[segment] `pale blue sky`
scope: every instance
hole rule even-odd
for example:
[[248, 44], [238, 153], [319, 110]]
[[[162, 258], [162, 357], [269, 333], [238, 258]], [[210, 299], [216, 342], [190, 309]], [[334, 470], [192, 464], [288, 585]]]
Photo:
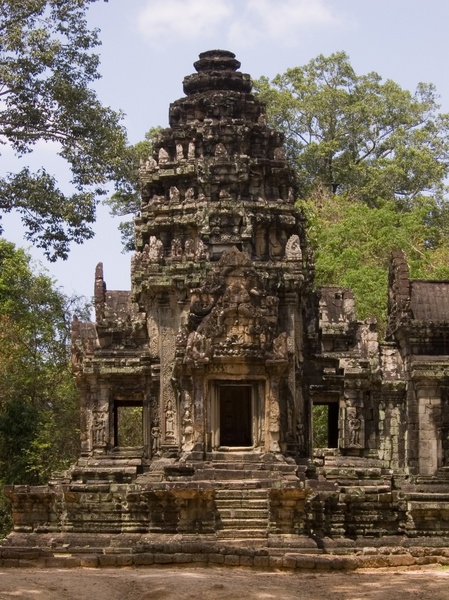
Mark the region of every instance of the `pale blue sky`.
[[[302, 65], [319, 54], [327, 55], [339, 50], [347, 51], [358, 74], [376, 71], [385, 79], [391, 78], [413, 92], [420, 81], [435, 83], [441, 97], [442, 111], [449, 112], [449, 2], [445, 0], [111, 0], [94, 4], [89, 13], [89, 23], [101, 29], [101, 79], [96, 86], [102, 102], [126, 113], [125, 122], [131, 143], [138, 141], [151, 126], [166, 126], [169, 103], [182, 96], [182, 78], [194, 71], [193, 64], [201, 51], [219, 48], [233, 51], [242, 64], [241, 70], [256, 78], [262, 75], [272, 77], [290, 67]], [[35, 249], [32, 254], [43, 263], [66, 291], [92, 296], [94, 271], [97, 262], [103, 261], [108, 289], [129, 289], [129, 254], [123, 255], [115, 223], [104, 208], [99, 211], [95, 239], [81, 246], [73, 245], [68, 261], [49, 265]], [[68, 175], [53, 155], [52, 149], [39, 144], [33, 155], [25, 158], [34, 167], [45, 165], [56, 173], [63, 184]], [[5, 238], [22, 245], [21, 229], [14, 218], [8, 217], [5, 221]], [[2, 170], [11, 170], [12, 164], [7, 152], [2, 158]]]

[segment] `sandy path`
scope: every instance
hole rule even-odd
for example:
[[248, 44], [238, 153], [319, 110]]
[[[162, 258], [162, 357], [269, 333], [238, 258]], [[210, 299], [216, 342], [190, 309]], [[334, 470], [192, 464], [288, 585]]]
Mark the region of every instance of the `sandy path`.
[[142, 600], [169, 599], [178, 600], [298, 600], [303, 598], [309, 600], [390, 600], [410, 599], [429, 600], [449, 600], [449, 569], [440, 567], [408, 570], [366, 570], [355, 572], [309, 573], [277, 572], [273, 573], [240, 569], [216, 568], [195, 568], [89, 569], [53, 570], [43, 569], [0, 569], [0, 600], [30, 599], [39, 600]]

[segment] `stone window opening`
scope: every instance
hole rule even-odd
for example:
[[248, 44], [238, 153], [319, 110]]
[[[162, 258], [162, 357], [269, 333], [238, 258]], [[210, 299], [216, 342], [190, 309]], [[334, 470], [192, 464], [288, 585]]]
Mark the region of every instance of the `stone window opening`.
[[312, 410], [313, 448], [338, 448], [339, 428], [339, 408], [338, 401], [331, 401], [329, 402], [314, 402]]
[[442, 466], [448, 468], [449, 468], [449, 387], [443, 386], [441, 393], [441, 426], [439, 430], [441, 438], [442, 452]]
[[115, 400], [114, 405], [114, 448], [142, 448], [144, 444], [143, 411], [143, 401], [138, 401]]

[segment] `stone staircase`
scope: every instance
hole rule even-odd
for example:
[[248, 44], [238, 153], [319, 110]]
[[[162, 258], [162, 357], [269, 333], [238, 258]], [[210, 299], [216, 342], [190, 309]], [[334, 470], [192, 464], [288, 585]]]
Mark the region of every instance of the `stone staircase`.
[[[304, 531], [306, 493], [304, 486], [306, 464], [298, 466], [292, 459], [279, 455], [242, 451], [218, 452], [189, 456], [184, 460], [162, 457], [153, 460], [149, 466], [144, 466], [133, 456], [104, 456], [79, 462], [65, 475], [52, 483], [48, 493], [48, 515], [54, 509], [62, 515], [61, 526], [69, 533], [143, 533], [212, 534], [224, 542], [233, 544], [233, 540], [251, 539], [255, 543], [272, 535]], [[52, 531], [56, 525], [42, 516], [41, 531]], [[32, 513], [40, 508], [26, 505], [23, 513]]]
[[232, 542], [233, 539], [266, 539], [269, 533], [283, 531], [290, 528], [290, 521], [297, 519], [297, 513], [304, 514], [303, 505], [305, 496], [304, 485], [306, 465], [299, 465], [284, 456], [243, 451], [232, 452], [211, 452], [201, 456], [191, 455], [180, 461], [175, 460], [161, 459], [159, 466], [154, 460], [150, 471], [138, 477], [137, 484], [148, 484], [169, 490], [200, 490], [212, 490], [215, 515], [215, 531], [218, 538]]
[[206, 454], [204, 462], [195, 468], [194, 480], [207, 480], [217, 482], [245, 481], [246, 482], [257, 481], [259, 486], [271, 487], [275, 482], [298, 482], [298, 466], [293, 460], [290, 462], [282, 456], [275, 456], [271, 454], [260, 454], [248, 452], [214, 452]]
[[215, 488], [226, 487], [240, 487], [244, 481], [246, 487], [270, 487], [288, 484], [295, 485], [304, 480], [306, 465], [300, 467], [292, 460], [279, 455], [263, 454], [248, 452], [212, 452], [200, 457], [189, 456], [182, 460], [166, 459], [154, 460], [149, 469], [138, 478], [138, 482], [210, 482]]
[[215, 493], [215, 502], [219, 517], [219, 521], [218, 538], [238, 539], [245, 538], [260, 538], [267, 537], [269, 525], [269, 511], [268, 488], [263, 488], [259, 489], [255, 488], [242, 488], [238, 489], [217, 489]]

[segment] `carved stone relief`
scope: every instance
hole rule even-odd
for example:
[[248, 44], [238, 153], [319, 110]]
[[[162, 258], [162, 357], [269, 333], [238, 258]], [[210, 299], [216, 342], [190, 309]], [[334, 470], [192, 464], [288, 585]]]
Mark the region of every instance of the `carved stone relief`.
[[285, 257], [287, 261], [300, 261], [302, 258], [299, 236], [295, 234], [290, 236], [287, 242], [285, 249]]
[[163, 148], [160, 148], [158, 155], [158, 160], [159, 164], [165, 164], [169, 162], [169, 155], [167, 151]]
[[175, 238], [172, 240], [171, 247], [171, 257], [173, 262], [178, 262], [182, 261], [182, 254], [183, 254], [181, 242], [179, 238]]
[[363, 431], [363, 421], [361, 417], [361, 413], [359, 408], [355, 406], [348, 406], [345, 410], [345, 448], [364, 448]]
[[106, 445], [106, 426], [105, 428], [106, 417], [103, 412], [94, 411], [92, 415], [93, 417], [92, 431], [93, 445], [94, 448], [104, 448]]
[[144, 247], [144, 252], [146, 252], [149, 263], [153, 263], [160, 262], [164, 257], [164, 250], [163, 245], [160, 239], [155, 236], [150, 236], [149, 245]]
[[[285, 333], [276, 334], [279, 299], [266, 293], [262, 286], [249, 258], [235, 248], [224, 253], [215, 272], [209, 275], [209, 279], [203, 287], [191, 291], [189, 324], [190, 330], [186, 346], [185, 363], [207, 363], [214, 356], [233, 356], [264, 357], [269, 360], [284, 361], [288, 359], [287, 344], [287, 337]], [[177, 338], [181, 342], [181, 332]]]

